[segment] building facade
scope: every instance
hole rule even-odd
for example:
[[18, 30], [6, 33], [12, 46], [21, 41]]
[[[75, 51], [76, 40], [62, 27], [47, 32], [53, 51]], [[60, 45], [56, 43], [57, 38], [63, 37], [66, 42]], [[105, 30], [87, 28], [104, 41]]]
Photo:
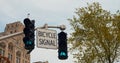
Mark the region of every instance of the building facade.
[[[23, 40], [24, 34], [21, 34], [14, 36], [1, 40], [0, 41], [0, 55], [8, 58], [10, 62], [11, 63], [30, 63], [30, 54], [25, 54], [28, 52], [24, 49], [24, 45]], [[18, 22], [11, 23], [7, 24], [6, 25], [4, 32], [1, 32], [0, 34], [0, 38], [2, 36], [6, 36], [12, 34], [23, 31], [24, 25], [18, 21]], [[4, 61], [6, 60], [0, 59], [0, 63], [6, 63]]]

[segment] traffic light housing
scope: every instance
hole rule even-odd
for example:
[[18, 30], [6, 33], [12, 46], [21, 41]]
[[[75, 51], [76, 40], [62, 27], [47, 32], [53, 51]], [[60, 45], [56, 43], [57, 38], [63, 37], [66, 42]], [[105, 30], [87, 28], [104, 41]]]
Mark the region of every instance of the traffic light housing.
[[29, 18], [25, 18], [24, 21], [25, 28], [23, 30], [25, 37], [24, 36], [23, 41], [25, 45], [25, 49], [28, 50], [33, 50], [35, 45], [34, 43], [35, 37], [34, 38], [35, 34], [35, 21], [32, 20], [32, 22]]
[[58, 58], [62, 60], [67, 59], [68, 58], [67, 45], [67, 33], [66, 33], [62, 31], [62, 33], [61, 31], [58, 35]]

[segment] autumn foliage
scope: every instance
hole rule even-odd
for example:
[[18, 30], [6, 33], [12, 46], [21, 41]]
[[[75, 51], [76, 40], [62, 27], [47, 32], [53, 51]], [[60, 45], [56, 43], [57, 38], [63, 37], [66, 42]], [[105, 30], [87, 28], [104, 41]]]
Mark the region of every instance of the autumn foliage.
[[87, 7], [84, 7], [76, 9], [76, 16], [72, 16], [74, 17], [72, 19], [68, 19], [72, 28], [73, 32], [71, 33], [71, 37], [69, 39], [70, 44], [72, 45], [70, 49], [70, 53], [71, 51], [75, 59], [77, 60], [74, 62], [79, 63], [112, 63], [117, 62], [120, 56], [120, 12], [118, 11], [114, 14], [113, 14], [109, 11], [102, 9], [101, 5], [97, 2], [93, 2], [95, 3], [90, 4], [89, 3]]

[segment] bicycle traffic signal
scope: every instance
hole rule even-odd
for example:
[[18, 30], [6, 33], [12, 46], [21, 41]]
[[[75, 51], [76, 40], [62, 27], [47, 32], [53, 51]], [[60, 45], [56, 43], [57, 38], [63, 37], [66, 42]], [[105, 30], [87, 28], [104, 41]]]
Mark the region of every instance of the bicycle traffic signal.
[[23, 39], [23, 41], [25, 45], [25, 49], [28, 50], [33, 50], [35, 45], [34, 43], [35, 37], [35, 21], [33, 19], [32, 22], [29, 18], [25, 18], [24, 21], [24, 23], [25, 27], [23, 31], [25, 36]]
[[60, 32], [58, 35], [58, 58], [62, 60], [67, 59], [68, 58], [67, 45], [67, 33], [63, 32]]

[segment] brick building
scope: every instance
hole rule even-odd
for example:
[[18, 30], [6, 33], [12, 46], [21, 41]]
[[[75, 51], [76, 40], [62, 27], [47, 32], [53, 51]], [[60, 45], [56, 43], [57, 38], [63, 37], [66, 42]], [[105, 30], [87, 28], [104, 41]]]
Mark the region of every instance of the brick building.
[[[30, 54], [25, 54], [28, 52], [24, 49], [23, 36], [25, 35], [21, 34], [20, 35], [12, 36], [12, 37], [1, 40], [0, 41], [0, 52], [1, 56], [7, 57], [9, 59], [10, 63], [30, 63]], [[17, 32], [21, 32], [22, 31], [24, 27], [22, 23], [18, 22], [13, 22], [15, 23], [6, 24], [6, 26], [4, 32], [1, 32], [0, 34], [0, 38], [2, 36], [6, 36]], [[5, 60], [1, 59], [0, 58], [0, 63], [4, 63]]]

